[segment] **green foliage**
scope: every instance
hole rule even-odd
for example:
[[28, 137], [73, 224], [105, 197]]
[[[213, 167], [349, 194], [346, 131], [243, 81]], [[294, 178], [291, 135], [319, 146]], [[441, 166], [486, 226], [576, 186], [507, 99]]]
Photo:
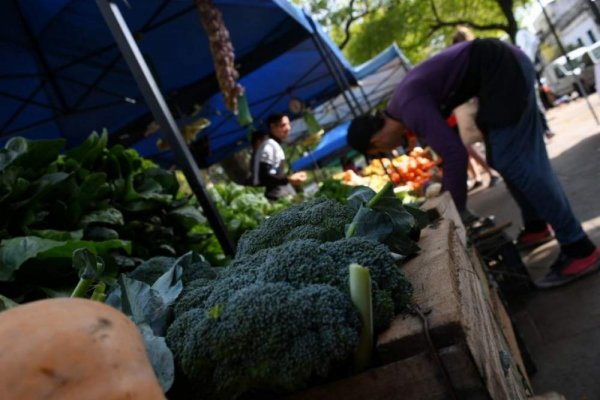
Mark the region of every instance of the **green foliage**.
[[[18, 137], [11, 139], [0, 152], [0, 206], [4, 217], [0, 221], [0, 281], [11, 281], [0, 289], [2, 293], [21, 302], [71, 292], [79, 280], [71, 265], [72, 252], [83, 247], [106, 261], [105, 275], [115, 279], [119, 270], [133, 267], [139, 260], [159, 255], [176, 256], [196, 248], [202, 248], [212, 235], [197, 228], [207, 222], [196, 206], [190, 203], [190, 196], [178, 196], [179, 184], [174, 174], [161, 169], [132, 150], [119, 145], [107, 148], [108, 132], [94, 133], [79, 146], [59, 154], [65, 143], [61, 140], [45, 140], [33, 141]], [[215, 252], [221, 251], [218, 243], [208, 242]]]
[[[436, 51], [448, 45], [457, 25], [465, 25], [472, 28], [477, 36], [494, 37], [515, 33], [517, 25], [512, 26], [515, 10], [532, 2], [532, 0], [413, 0], [393, 1], [379, 0], [337, 1], [333, 7], [330, 2], [319, 0], [297, 0], [296, 2], [306, 7], [328, 28], [333, 39], [339, 44], [343, 44], [346, 37], [345, 27], [351, 17], [350, 38], [343, 52], [355, 64], [364, 62], [379, 53], [395, 41], [413, 64], [420, 62]], [[435, 4], [436, 14], [431, 4]]]

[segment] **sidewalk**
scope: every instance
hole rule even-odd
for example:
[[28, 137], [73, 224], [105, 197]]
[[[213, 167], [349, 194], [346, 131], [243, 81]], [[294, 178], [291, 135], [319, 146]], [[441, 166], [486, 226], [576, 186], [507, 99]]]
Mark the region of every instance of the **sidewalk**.
[[[552, 391], [562, 393], [568, 399], [600, 399], [600, 272], [566, 286], [546, 291], [536, 291], [528, 297], [523, 310], [513, 316], [538, 370], [531, 378], [536, 394]], [[597, 125], [585, 101], [581, 100], [549, 110], [547, 114], [550, 126], [557, 135], [546, 145], [554, 168], [566, 191], [575, 212], [592, 241], [600, 245], [600, 125]], [[506, 230], [508, 234], [515, 238], [521, 224], [518, 208], [508, 193], [503, 182], [492, 188], [477, 191], [469, 197], [469, 206], [479, 215], [496, 215], [496, 222], [512, 221], [512, 226]], [[534, 279], [543, 275], [558, 253], [557, 242], [551, 242], [528, 253], [522, 253], [523, 260]], [[600, 97], [593, 93], [589, 98], [600, 119]]]

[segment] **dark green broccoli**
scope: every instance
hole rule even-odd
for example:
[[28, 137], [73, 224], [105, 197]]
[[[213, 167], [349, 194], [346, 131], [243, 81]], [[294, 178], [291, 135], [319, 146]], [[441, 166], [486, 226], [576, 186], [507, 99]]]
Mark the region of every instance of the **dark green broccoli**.
[[[335, 240], [344, 237], [345, 226], [351, 222], [354, 216], [354, 210], [332, 199], [319, 198], [294, 206], [275, 214], [261, 223], [257, 229], [245, 232], [238, 242], [236, 258], [242, 258], [255, 253], [260, 250], [277, 246], [289, 240], [311, 238], [322, 240]], [[308, 228], [299, 228], [305, 225], [312, 225]], [[309, 236], [301, 236], [303, 231]]]
[[[239, 287], [238, 281], [251, 282], [278, 282], [282, 281], [297, 284], [309, 283], [316, 284], [328, 284], [336, 287], [345, 292], [348, 292], [348, 265], [354, 262], [368, 267], [371, 272], [373, 301], [374, 328], [377, 333], [388, 327], [395, 315], [403, 311], [411, 298], [413, 288], [396, 265], [386, 245], [370, 240], [357, 237], [322, 243], [316, 240], [298, 240], [287, 242], [279, 246], [259, 251], [248, 257], [236, 259], [231, 266], [224, 269], [221, 275], [224, 278], [233, 279], [232, 283], [217, 283], [221, 289], [216, 290], [221, 295], [229, 293], [228, 286]], [[178, 304], [176, 313], [187, 308]], [[199, 300], [193, 300], [190, 304], [197, 305]], [[197, 297], [202, 298], [204, 294], [197, 293]], [[180, 302], [188, 297], [184, 294]], [[205, 288], [200, 293], [206, 293]]]
[[221, 269], [212, 267], [201, 255], [190, 252], [178, 258], [158, 256], [145, 261], [128, 274], [129, 278], [144, 282], [151, 285], [162, 275], [173, 266], [177, 262], [182, 268], [182, 280], [184, 285], [197, 279], [203, 278], [214, 279]]
[[225, 302], [209, 309], [193, 309], [178, 317], [168, 330], [167, 341], [180, 367], [191, 382], [197, 398], [234, 399], [251, 390], [281, 393], [297, 390], [307, 386], [312, 377], [327, 377], [339, 364], [352, 356], [358, 342], [360, 323], [357, 313], [348, 297], [338, 290], [328, 285], [293, 285], [284, 282], [274, 283], [258, 283], [237, 291]]

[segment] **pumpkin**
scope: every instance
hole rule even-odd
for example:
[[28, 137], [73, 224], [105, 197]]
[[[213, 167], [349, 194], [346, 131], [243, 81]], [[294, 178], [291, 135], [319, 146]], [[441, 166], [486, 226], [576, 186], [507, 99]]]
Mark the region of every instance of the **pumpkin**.
[[0, 391], [2, 399], [18, 399], [105, 400], [138, 399], [151, 400], [165, 398], [145, 351], [143, 340], [136, 326], [121, 312], [100, 302], [73, 298], [69, 298], [38, 301], [18, 306], [0, 313]]

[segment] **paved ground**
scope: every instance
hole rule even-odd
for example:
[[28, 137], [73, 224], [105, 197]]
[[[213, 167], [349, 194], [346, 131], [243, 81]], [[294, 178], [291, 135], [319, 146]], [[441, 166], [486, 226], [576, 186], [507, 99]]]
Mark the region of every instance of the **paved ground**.
[[[537, 394], [555, 390], [570, 400], [587, 399], [600, 399], [600, 272], [564, 287], [545, 291], [536, 291], [527, 296], [523, 310], [513, 315], [517, 326], [539, 371], [532, 376], [532, 383]], [[547, 114], [550, 126], [558, 134], [546, 144], [554, 167], [571, 201], [572, 207], [593, 241], [600, 246], [600, 125], [596, 124], [585, 101], [581, 100], [550, 110]], [[469, 206], [480, 215], [494, 214], [498, 222], [509, 220], [514, 223], [507, 232], [515, 237], [521, 224], [518, 209], [502, 183], [492, 188], [479, 190], [469, 197]], [[558, 253], [558, 244], [553, 242], [522, 255], [530, 273], [534, 278], [542, 275]], [[600, 118], [600, 97], [594, 93], [589, 99]]]

